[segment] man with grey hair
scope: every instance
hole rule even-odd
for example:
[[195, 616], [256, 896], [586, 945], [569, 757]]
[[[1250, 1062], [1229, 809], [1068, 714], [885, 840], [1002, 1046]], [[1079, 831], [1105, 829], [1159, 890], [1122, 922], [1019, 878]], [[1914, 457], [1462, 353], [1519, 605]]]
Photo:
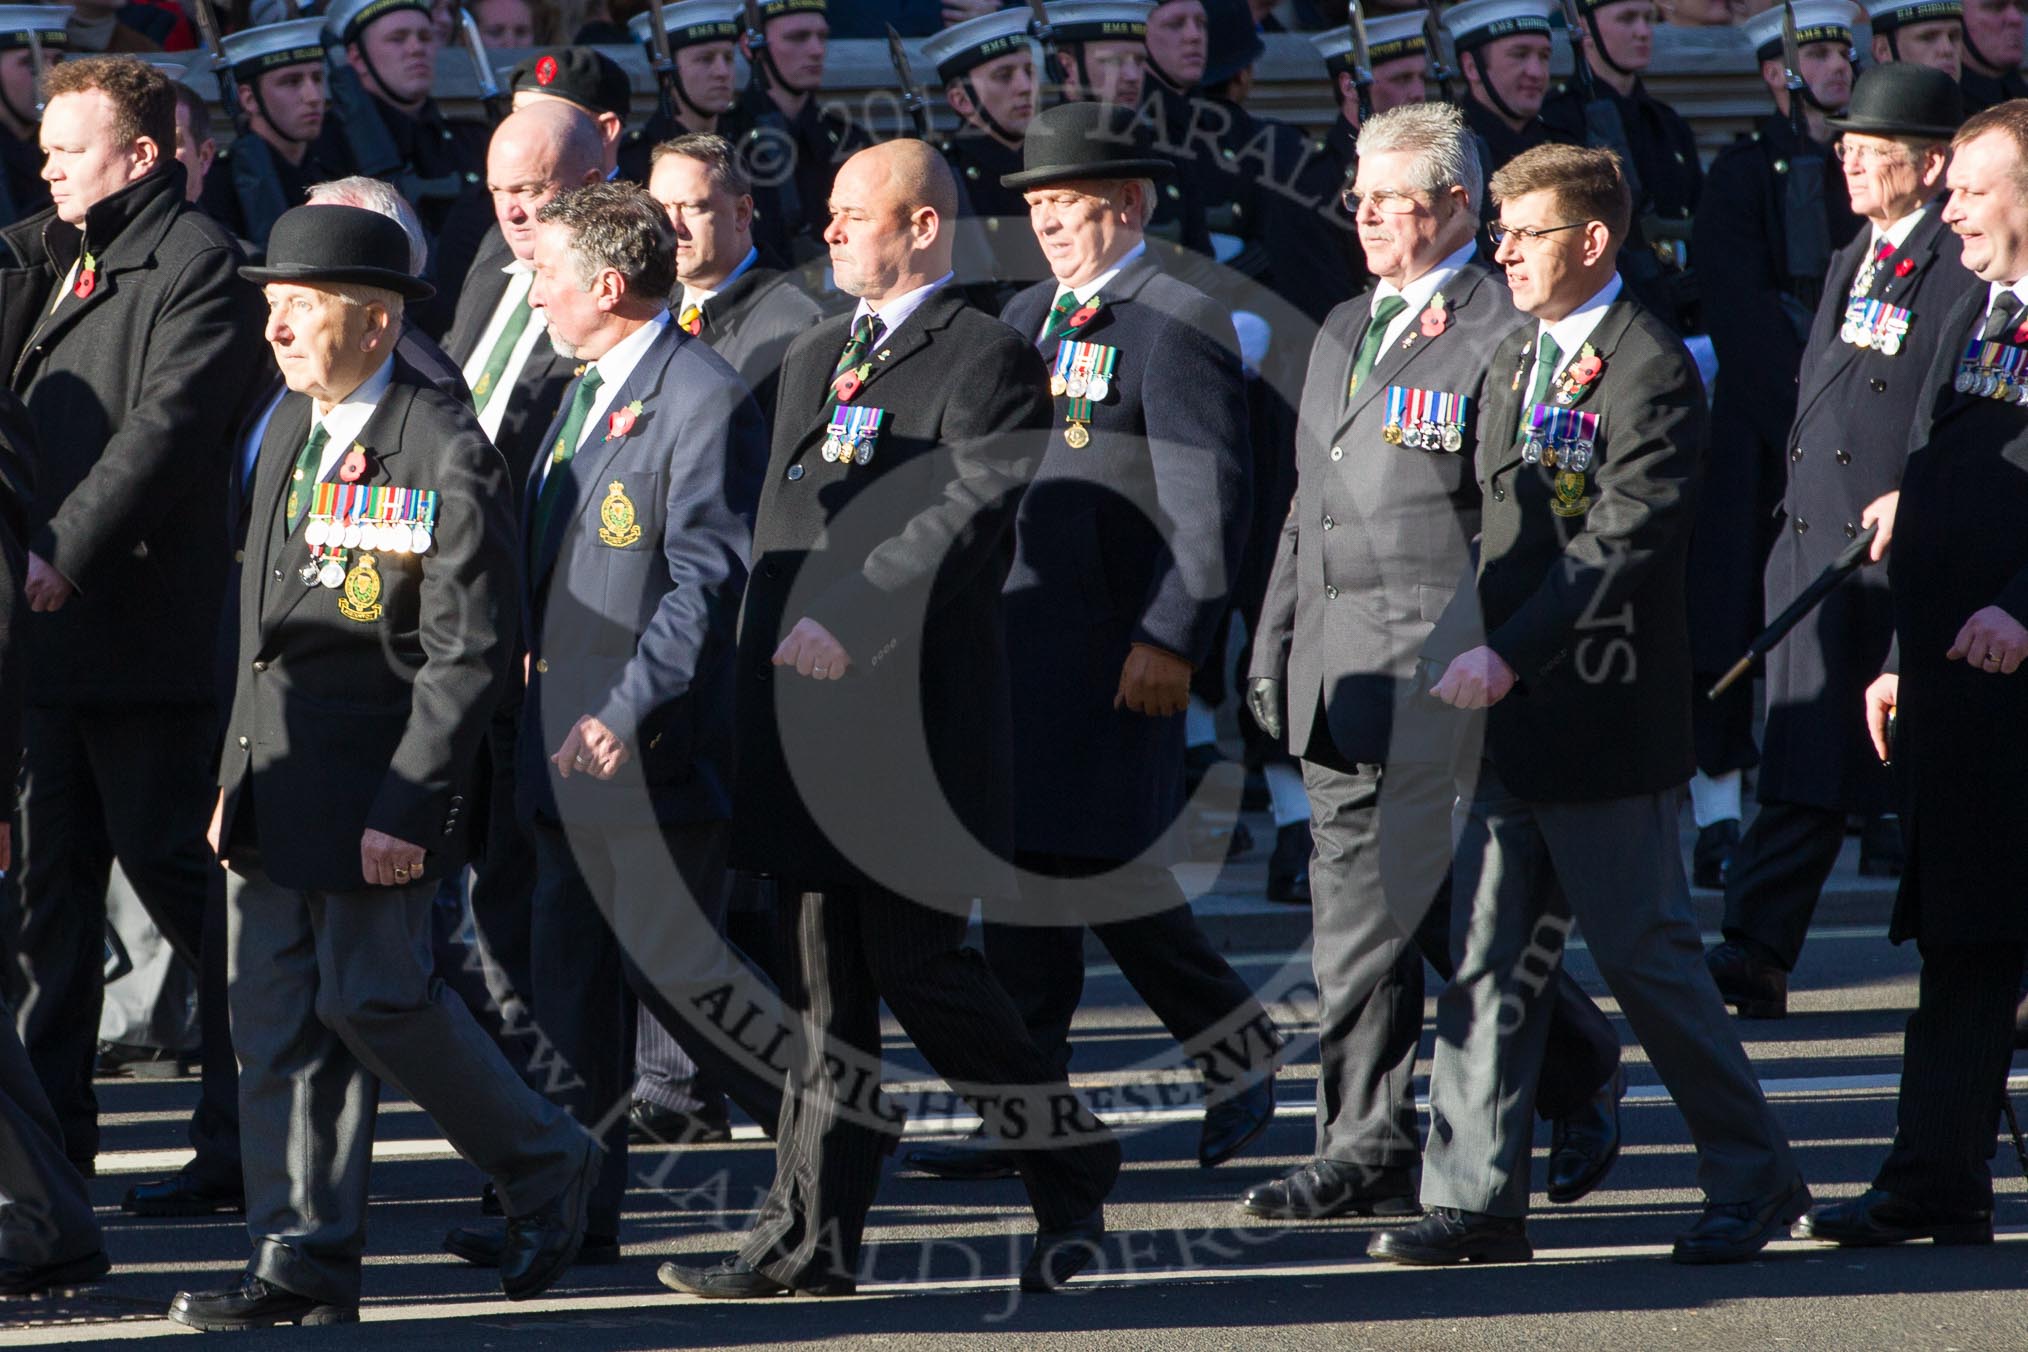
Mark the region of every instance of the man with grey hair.
[[[586, 1260], [616, 1258], [626, 1170], [628, 1098], [633, 1074], [626, 1028], [628, 988], [764, 1129], [781, 1117], [782, 1076], [691, 1027], [707, 993], [747, 964], [722, 945], [731, 778], [734, 636], [768, 443], [761, 415], [736, 371], [671, 320], [667, 299], [675, 280], [673, 230], [658, 203], [636, 184], [600, 182], [557, 197], [538, 212], [529, 303], [545, 316], [551, 343], [579, 365], [522, 493], [523, 595], [528, 681], [518, 736], [514, 810], [533, 840], [537, 867], [531, 914], [530, 1012], [571, 1076], [549, 1083], [550, 1097], [604, 1137], [605, 1162], [587, 1220]], [[459, 1229], [446, 1246], [474, 1263], [497, 1262], [502, 1236]], [[748, 970], [749, 990], [766, 989]]]
[[[1241, 1203], [1251, 1214], [1280, 1219], [1414, 1214], [1418, 1138], [1413, 1076], [1423, 1012], [1423, 957], [1448, 979], [1450, 819], [1465, 732], [1423, 699], [1415, 659], [1465, 570], [1480, 511], [1473, 465], [1490, 353], [1520, 322], [1503, 282], [1473, 257], [1482, 179], [1476, 140], [1454, 105], [1431, 103], [1392, 108], [1360, 130], [1357, 175], [1345, 195], [1376, 285], [1329, 315], [1313, 350], [1299, 415], [1296, 495], [1283, 530], [1252, 656], [1248, 700], [1259, 724], [1301, 758], [1312, 818], [1313, 965], [1320, 998], [1320, 1067], [1315, 1157], [1283, 1178], [1251, 1188]], [[1548, 1189], [1553, 1200], [1573, 1201], [1601, 1181], [1617, 1152], [1618, 1038], [1567, 973], [1555, 985], [1556, 1023], [1536, 1102], [1557, 1127]]]

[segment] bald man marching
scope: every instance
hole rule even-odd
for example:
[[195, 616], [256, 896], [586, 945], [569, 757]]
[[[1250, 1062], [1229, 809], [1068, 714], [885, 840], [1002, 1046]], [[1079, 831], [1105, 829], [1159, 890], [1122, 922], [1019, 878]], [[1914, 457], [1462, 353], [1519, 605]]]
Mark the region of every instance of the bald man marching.
[[1015, 507], [1053, 420], [1047, 370], [1027, 337], [968, 305], [950, 279], [957, 185], [946, 163], [925, 143], [904, 138], [859, 152], [839, 169], [825, 241], [839, 288], [860, 298], [855, 310], [812, 329], [789, 348], [783, 365], [740, 630], [733, 866], [776, 876], [788, 951], [783, 996], [800, 1014], [800, 1044], [789, 1051], [790, 1095], [779, 1122], [777, 1176], [738, 1255], [707, 1271], [664, 1264], [664, 1284], [706, 1298], [849, 1294], [856, 1287], [863, 1225], [901, 1117], [879, 1094], [882, 999], [938, 1075], [965, 1097], [1014, 1156], [1040, 1226], [1022, 1289], [1050, 1291], [1088, 1262], [1104, 1229], [1101, 1204], [1119, 1168], [1119, 1147], [1034, 1046], [1014, 1004], [964, 938], [973, 897], [1012, 900], [1012, 728], [1000, 595], [1009, 568]]

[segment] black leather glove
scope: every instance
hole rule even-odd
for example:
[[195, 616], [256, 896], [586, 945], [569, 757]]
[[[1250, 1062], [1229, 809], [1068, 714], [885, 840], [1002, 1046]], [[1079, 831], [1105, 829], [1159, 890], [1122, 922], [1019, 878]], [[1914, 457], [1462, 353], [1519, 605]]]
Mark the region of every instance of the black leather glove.
[[1248, 709], [1257, 725], [1273, 739], [1280, 741], [1284, 735], [1284, 707], [1283, 682], [1272, 678], [1255, 678], [1249, 683], [1246, 696]]

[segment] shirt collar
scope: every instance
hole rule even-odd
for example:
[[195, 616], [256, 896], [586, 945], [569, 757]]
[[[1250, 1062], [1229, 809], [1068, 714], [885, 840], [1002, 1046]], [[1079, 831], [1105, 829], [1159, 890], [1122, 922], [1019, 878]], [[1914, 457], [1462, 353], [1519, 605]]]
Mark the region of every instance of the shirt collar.
[[1075, 297], [1080, 305], [1087, 304], [1116, 279], [1120, 272], [1147, 253], [1145, 238], [1127, 251], [1113, 266], [1082, 286], [1074, 288], [1067, 288], [1059, 284], [1054, 299], [1059, 300], [1067, 292]]
[[1594, 332], [1610, 306], [1621, 294], [1624, 284], [1616, 271], [1595, 294], [1562, 319], [1552, 324], [1538, 323], [1538, 341], [1544, 332], [1555, 341], [1560, 355], [1560, 363], [1567, 364]]
[[660, 336], [670, 317], [666, 307], [590, 364], [600, 374], [600, 388], [616, 390], [629, 378], [656, 339]]
[[1895, 221], [1884, 230], [1874, 227], [1872, 234], [1872, 243], [1876, 253], [1880, 244], [1886, 243], [1898, 250], [1922, 219], [1927, 208], [1926, 203]]
[[1469, 242], [1399, 290], [1386, 281], [1381, 281], [1376, 288], [1373, 298], [1374, 305], [1387, 296], [1400, 296], [1407, 304], [1407, 313], [1413, 313], [1425, 307], [1431, 298], [1454, 278], [1473, 257], [1477, 247], [1475, 243]]
[[860, 319], [869, 313], [877, 315], [882, 323], [885, 337], [891, 337], [921, 306], [937, 290], [952, 279], [953, 273], [948, 272], [935, 281], [895, 298], [876, 308], [862, 299], [855, 309], [852, 323], [855, 328]]
[[392, 352], [377, 370], [321, 418], [313, 418], [313, 425], [321, 425], [327, 432], [329, 447], [343, 447], [357, 439], [392, 384], [394, 359]]
[[757, 248], [750, 247], [743, 259], [719, 284], [717, 288], [709, 290], [687, 286], [683, 288], [682, 302], [685, 307], [702, 305], [729, 287], [757, 262]]

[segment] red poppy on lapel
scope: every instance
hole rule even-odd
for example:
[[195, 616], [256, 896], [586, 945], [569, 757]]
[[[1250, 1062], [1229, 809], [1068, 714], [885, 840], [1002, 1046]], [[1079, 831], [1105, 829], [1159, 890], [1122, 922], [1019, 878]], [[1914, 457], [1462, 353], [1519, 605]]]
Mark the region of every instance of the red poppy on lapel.
[[1448, 312], [1441, 292], [1433, 295], [1428, 307], [1420, 316], [1420, 330], [1423, 336], [1430, 338], [1438, 337], [1446, 330], [1448, 323]]
[[350, 484], [359, 482], [366, 477], [370, 470], [371, 461], [364, 447], [357, 443], [345, 454], [338, 468], [338, 475], [340, 482]]
[[1098, 314], [1099, 302], [1095, 300], [1086, 304], [1069, 316], [1068, 325], [1071, 329], [1082, 329]]
[[1898, 278], [1905, 278], [1915, 270], [1916, 264], [1912, 258], [1904, 257], [1895, 264], [1894, 275]]
[[73, 288], [73, 293], [77, 299], [87, 299], [96, 289], [96, 259], [91, 253], [87, 252], [83, 254]]
[[610, 440], [627, 436], [632, 431], [643, 408], [642, 400], [634, 400], [627, 405], [612, 412], [609, 417], [609, 429], [605, 439]]
[[1579, 359], [1571, 364], [1567, 373], [1574, 388], [1581, 388], [1590, 384], [1602, 373], [1603, 361], [1595, 352], [1590, 352], [1588, 345]]

